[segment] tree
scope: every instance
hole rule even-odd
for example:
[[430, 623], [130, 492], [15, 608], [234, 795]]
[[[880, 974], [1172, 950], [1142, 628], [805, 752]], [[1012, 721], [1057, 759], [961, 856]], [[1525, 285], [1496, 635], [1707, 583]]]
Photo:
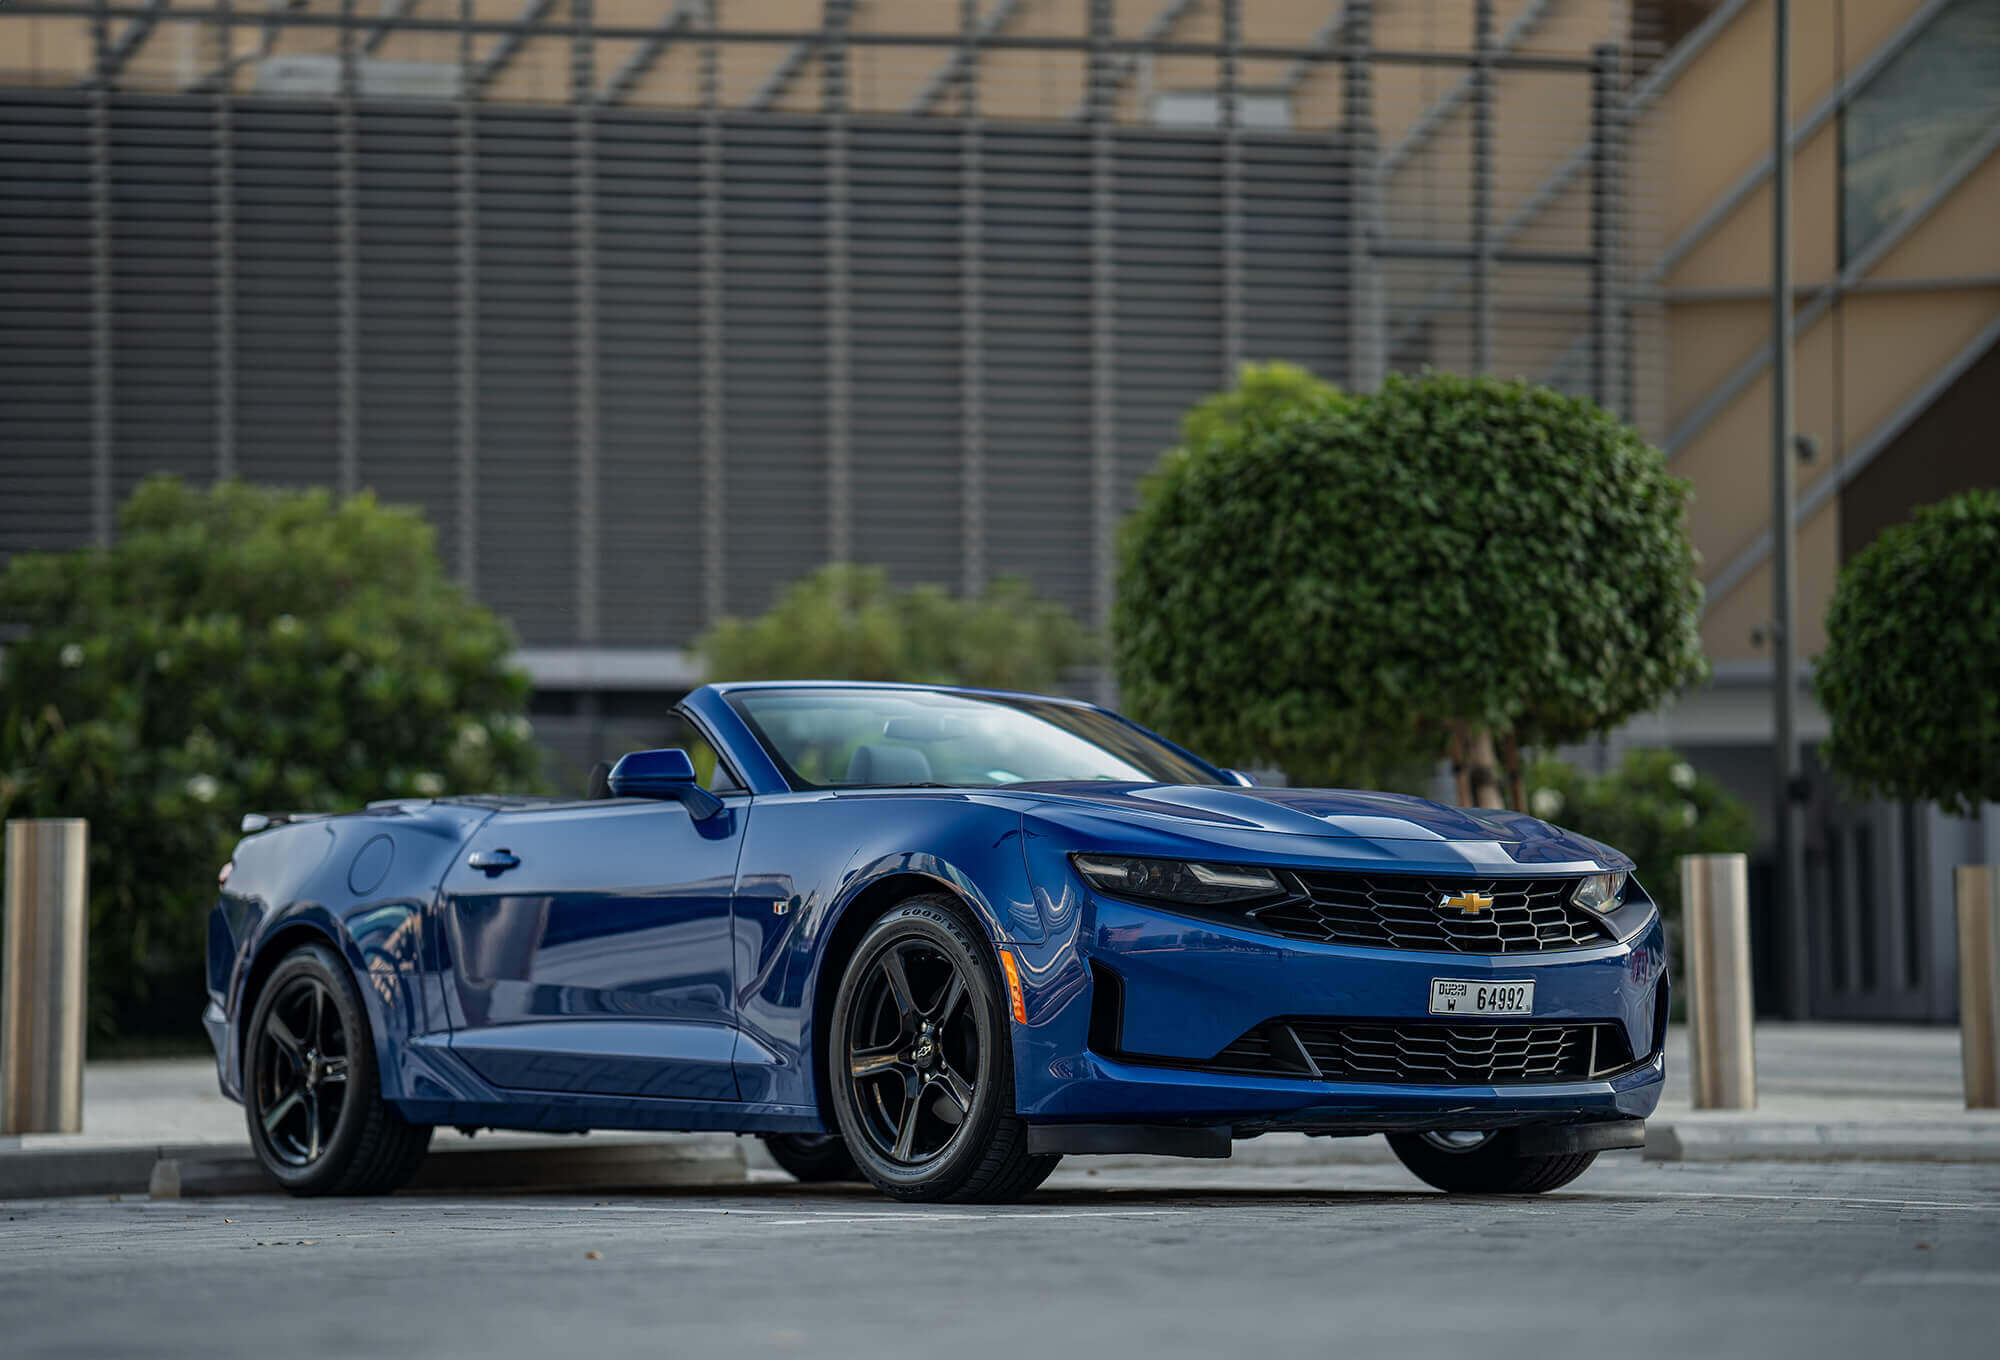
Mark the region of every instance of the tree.
[[84, 816], [91, 822], [89, 938], [93, 1017], [98, 1031], [190, 1027], [200, 1008], [205, 913], [214, 900], [213, 873], [226, 861], [245, 810], [340, 810], [385, 796], [530, 787], [538, 759], [524, 711], [529, 682], [504, 663], [514, 644], [506, 626], [444, 576], [429, 527], [416, 510], [379, 506], [369, 494], [338, 502], [324, 490], [291, 492], [226, 482], [206, 492], [160, 477], [142, 484], [123, 508], [114, 546], [16, 557], [0, 577], [0, 614], [27, 629], [8, 649], [0, 679], [0, 816]]
[[1091, 659], [1090, 636], [1060, 604], [1037, 597], [1028, 583], [1015, 579], [996, 580], [979, 598], [957, 598], [932, 585], [894, 591], [881, 567], [838, 564], [827, 566], [788, 587], [767, 612], [751, 620], [724, 618], [700, 636], [694, 643], [708, 675], [731, 680], [818, 678], [958, 684], [1001, 689], [1043, 690], [1055, 687], [1065, 669]]
[[1590, 402], [1524, 383], [1429, 373], [1391, 377], [1376, 394], [1295, 404], [1168, 453], [1126, 526], [1114, 627], [1115, 666], [1130, 710], [1176, 739], [1232, 764], [1278, 763], [1296, 778], [1362, 774], [1450, 753], [1461, 768], [1461, 801], [1500, 806], [1502, 752], [1514, 804], [1521, 803], [1520, 749], [1577, 740], [1649, 710], [1706, 672], [1696, 631], [1700, 589], [1684, 518], [1689, 489], [1639, 435]]
[[1936, 801], [1953, 814], [1972, 815], [1979, 803], [2000, 801], [2000, 490], [1974, 490], [1918, 510], [1909, 520], [1886, 530], [1842, 569], [1827, 616], [1827, 646], [1815, 665], [1814, 688], [1832, 723], [1824, 753], [1832, 769], [1863, 794], [1908, 801]]

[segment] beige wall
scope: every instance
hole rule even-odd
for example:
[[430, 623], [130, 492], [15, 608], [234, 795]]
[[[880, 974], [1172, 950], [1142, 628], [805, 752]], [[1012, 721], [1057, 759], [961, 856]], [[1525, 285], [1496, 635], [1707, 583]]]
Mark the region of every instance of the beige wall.
[[[1711, 578], [1742, 557], [1770, 527], [1769, 367], [1697, 427], [1694, 419], [1739, 369], [1755, 363], [1771, 337], [1769, 305], [1771, 202], [1768, 179], [1701, 235], [1694, 230], [1770, 150], [1769, 73], [1772, 19], [1770, 0], [1754, 0], [1696, 56], [1650, 114], [1668, 145], [1667, 240], [1686, 247], [1659, 280], [1667, 291], [1667, 429], [1680, 435], [1670, 447], [1676, 469], [1697, 485], [1694, 533]], [[2000, 162], [1988, 161], [1833, 302], [1840, 200], [1838, 118], [1830, 118], [1797, 149], [1794, 162], [1794, 265], [1798, 306], [1819, 312], [1798, 329], [1795, 424], [1818, 440], [1821, 458], [1797, 470], [1801, 494], [1830, 476], [2000, 314], [2000, 182]], [[1822, 0], [1795, 7], [1793, 117], [1804, 120], [1921, 8], [1920, 0]], [[1808, 657], [1824, 643], [1822, 616], [1840, 558], [1837, 499], [1829, 498], [1800, 531], [1801, 646]], [[1717, 660], [1762, 658], [1750, 632], [1770, 615], [1767, 563], [1709, 601], [1703, 636]], [[1878, 291], [1888, 280], [1935, 281], [1937, 286]]]
[[[1049, 118], [1070, 114], [1083, 97], [1085, 66], [1081, 53], [992, 49], [980, 61], [981, 104], [988, 117]], [[91, 66], [88, 27], [84, 20], [0, 17], [0, 78], [12, 83], [74, 84]], [[1520, 50], [1575, 54], [1620, 37], [1621, 6], [1602, 0], [1499, 0], [1496, 27], [1503, 35], [1523, 13], [1533, 17], [1519, 44]], [[902, 112], [954, 54], [948, 42], [935, 48], [857, 45], [850, 53], [851, 98], [861, 111]], [[774, 107], [806, 109], [817, 105], [822, 73], [810, 47], [776, 42], [725, 44], [721, 53], [723, 97], [734, 105], [748, 99], [791, 59], [804, 56]], [[208, 24], [160, 23], [131, 58], [123, 77], [134, 88], [178, 88], [214, 68], [223, 40]], [[1466, 50], [1472, 42], [1470, 0], [1376, 0], [1376, 43], [1413, 50]], [[1238, 76], [1245, 88], [1288, 88], [1300, 127], [1330, 126], [1340, 115], [1340, 72], [1333, 62], [1313, 63], [1297, 74], [1291, 60], [1245, 60]], [[497, 100], [560, 101], [567, 97], [571, 53], [565, 37], [542, 37], [521, 44], [488, 96]], [[1269, 46], [1306, 46], [1340, 10], [1340, 0], [1242, 0], [1244, 41]], [[1220, 79], [1214, 57], [1174, 56], [1131, 63], [1118, 106], [1121, 119], [1144, 122], [1148, 90], [1214, 90]], [[1162, 31], [1155, 27], [1169, 0], [1113, 0], [1114, 30], [1127, 39], [1151, 32], [1167, 41], [1195, 43], [1221, 39], [1221, 0], [1194, 0]], [[931, 34], [954, 40], [960, 24], [957, 0], [857, 0], [849, 26], [856, 33]], [[1375, 96], [1386, 139], [1393, 140], [1459, 76], [1456, 72], [1402, 66], [1377, 72]], [[823, 0], [718, 0], [720, 27], [732, 32], [804, 33], [820, 27]], [[663, 108], [693, 106], [700, 96], [694, 45], [674, 42], [626, 101]], [[1088, 11], [1086, 0], [1016, 0], [1001, 35], [1085, 37]], [[452, 33], [391, 30], [371, 54], [383, 60], [450, 63], [458, 58], [458, 39]], [[597, 24], [650, 29], [678, 10], [681, 0], [593, 0]], [[337, 51], [338, 41], [331, 28], [283, 29], [271, 50], [278, 53]], [[595, 67], [601, 79], [620, 67], [640, 45], [637, 39], [605, 39], [596, 44]], [[402, 11], [418, 18], [456, 19], [461, 0], [415, 0]], [[519, 17], [529, 0], [472, 0], [480, 21]], [[260, 49], [263, 28], [247, 22], [234, 31], [234, 52], [243, 57]], [[1534, 74], [1503, 75], [1503, 99], [1533, 99]], [[339, 0], [304, 0], [292, 12], [338, 14]], [[475, 38], [474, 59], [485, 59], [503, 39], [496, 35]], [[544, 22], [560, 22], [571, 14], [570, 0], [556, 0]], [[381, 0], [356, 0], [364, 24], [381, 10]], [[257, 0], [239, 0], [237, 11], [251, 19], [263, 17]], [[177, 8], [209, 8], [213, 0], [169, 0]], [[982, 0], [981, 11], [990, 13], [1007, 0]]]

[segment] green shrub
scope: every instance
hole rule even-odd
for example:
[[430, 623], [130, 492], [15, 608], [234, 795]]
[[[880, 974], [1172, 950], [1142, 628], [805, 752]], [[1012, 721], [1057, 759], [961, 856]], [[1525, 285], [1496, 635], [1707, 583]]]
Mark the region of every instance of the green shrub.
[[1862, 795], [1909, 801], [1935, 801], [1957, 815], [1973, 815], [1980, 803], [2000, 801], [2000, 490], [1976, 490], [1919, 510], [1906, 522], [1887, 529], [1842, 570], [1827, 616], [1828, 643], [1814, 670], [1815, 690], [1832, 723], [1824, 754], [1831, 768]]
[[1530, 812], [1623, 851], [1633, 858], [1639, 880], [1660, 905], [1663, 915], [1677, 931], [1681, 908], [1678, 858], [1692, 854], [1749, 852], [1757, 842], [1757, 828], [1749, 809], [1715, 779], [1701, 774], [1671, 749], [1628, 749], [1616, 770], [1593, 777], [1560, 760], [1542, 759], [1529, 771]]
[[1044, 690], [1055, 687], [1065, 669], [1092, 658], [1090, 636], [1061, 605], [1036, 596], [1027, 582], [999, 579], [979, 598], [958, 598], [932, 586], [892, 590], [885, 570], [874, 566], [832, 565], [792, 584], [766, 613], [749, 620], [725, 618], [702, 634], [694, 643], [707, 674], [717, 679], [744, 680], [814, 678], [954, 684], [1003, 689]]
[[1203, 423], [1214, 437], [1169, 451], [1125, 527], [1114, 629], [1116, 671], [1132, 714], [1213, 758], [1236, 765], [1280, 765], [1298, 782], [1351, 781], [1450, 753], [1474, 767], [1469, 797], [1498, 806], [1497, 752], [1572, 742], [1650, 710], [1706, 672], [1696, 629], [1700, 591], [1684, 519], [1689, 487], [1638, 434], [1590, 402], [1524, 383], [1430, 373], [1389, 379], [1373, 396], [1283, 396], [1265, 416]]
[[1342, 399], [1340, 390], [1301, 367], [1279, 361], [1240, 365], [1236, 386], [1213, 394], [1187, 411], [1180, 424], [1181, 446], [1188, 448], [1200, 448], [1219, 438], [1240, 439], [1249, 430], [1266, 426], [1287, 412], [1318, 407]]
[[98, 1035], [192, 1024], [200, 1010], [205, 915], [245, 810], [338, 810], [387, 796], [520, 788], [534, 783], [537, 756], [523, 712], [529, 683], [504, 663], [514, 644], [504, 624], [444, 576], [429, 527], [415, 510], [379, 506], [367, 494], [337, 503], [326, 491], [289, 492], [228, 483], [203, 492], [166, 477], [143, 483], [122, 510], [115, 546], [16, 557], [0, 577], [0, 615], [27, 628], [0, 668], [0, 817], [81, 816], [90, 819], [90, 977], [94, 1028]]

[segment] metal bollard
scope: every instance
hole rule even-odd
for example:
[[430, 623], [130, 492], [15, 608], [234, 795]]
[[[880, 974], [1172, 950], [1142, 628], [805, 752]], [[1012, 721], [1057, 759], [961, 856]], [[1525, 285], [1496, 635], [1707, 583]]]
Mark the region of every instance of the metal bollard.
[[1956, 871], [1957, 927], [1960, 1019], [1966, 1107], [1970, 1109], [2000, 1109], [2000, 870], [1992, 866], [1960, 866]]
[[82, 1131], [82, 1089], [86, 1000], [85, 990], [87, 822], [80, 819], [11, 820], [5, 823], [4, 972], [0, 972], [0, 1133], [74, 1133]]
[[1748, 1109], [1756, 1107], [1753, 995], [1750, 982], [1747, 859], [1743, 854], [1685, 856], [1680, 859], [1689, 977], [1692, 1103], [1696, 1109]]

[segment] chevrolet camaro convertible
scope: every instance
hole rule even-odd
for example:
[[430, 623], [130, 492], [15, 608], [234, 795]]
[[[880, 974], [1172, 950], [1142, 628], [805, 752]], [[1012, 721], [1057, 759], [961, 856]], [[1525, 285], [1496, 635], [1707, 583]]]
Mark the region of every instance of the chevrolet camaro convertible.
[[1526, 1193], [1567, 1184], [1603, 1149], [1637, 1147], [1661, 1091], [1668, 990], [1660, 916], [1618, 851], [1528, 817], [1377, 793], [1255, 787], [1101, 708], [1058, 698], [916, 686], [789, 682], [699, 688], [676, 710], [675, 746], [626, 754], [583, 802], [482, 795], [389, 801], [343, 816], [251, 815], [208, 929], [209, 1028], [225, 1093], [243, 1102], [256, 1153], [295, 1194], [388, 1192], [412, 1175], [436, 1125], [527, 1130], [727, 1130], [761, 1134], [777, 1162], [803, 1180], [865, 1178], [908, 1200], [1009, 1200], [1031, 1191], [1067, 1152], [1229, 1156], [1233, 1141], [1284, 1129], [1337, 1137], [1382, 1132], [1415, 1175], [1448, 1192]]

